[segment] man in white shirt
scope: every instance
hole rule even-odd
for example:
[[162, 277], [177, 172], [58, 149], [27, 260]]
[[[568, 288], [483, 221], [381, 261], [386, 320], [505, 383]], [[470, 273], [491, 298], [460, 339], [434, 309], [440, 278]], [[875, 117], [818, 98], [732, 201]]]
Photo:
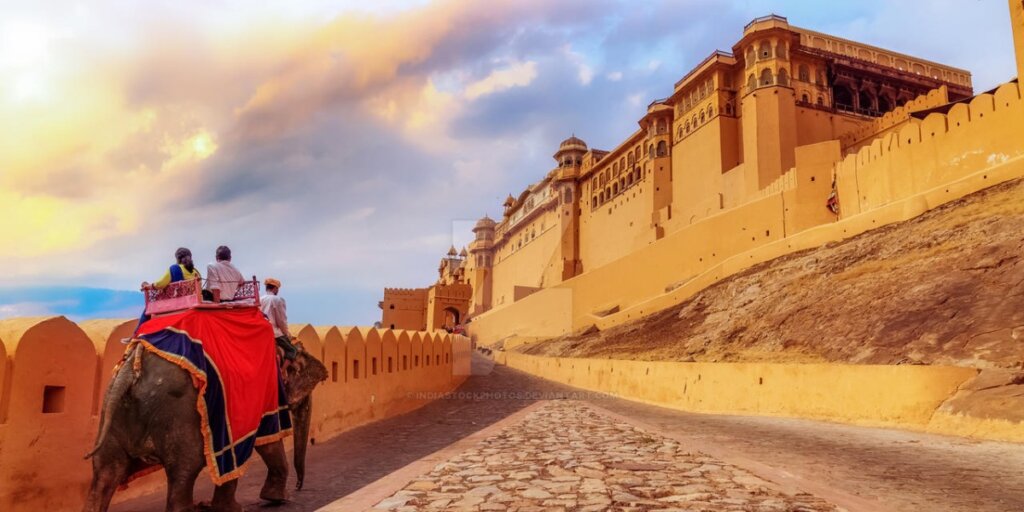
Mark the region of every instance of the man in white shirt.
[[281, 284], [279, 280], [272, 278], [267, 278], [264, 282], [266, 293], [261, 299], [262, 311], [272, 325], [276, 343], [284, 352], [285, 368], [294, 360], [298, 350], [291, 342], [291, 337], [288, 327], [286, 304], [284, 299], [278, 295]]
[[207, 280], [205, 286], [212, 296], [212, 302], [229, 301], [233, 300], [240, 283], [245, 280], [242, 274], [231, 262], [231, 250], [226, 246], [219, 246], [216, 251], [216, 262], [207, 266]]

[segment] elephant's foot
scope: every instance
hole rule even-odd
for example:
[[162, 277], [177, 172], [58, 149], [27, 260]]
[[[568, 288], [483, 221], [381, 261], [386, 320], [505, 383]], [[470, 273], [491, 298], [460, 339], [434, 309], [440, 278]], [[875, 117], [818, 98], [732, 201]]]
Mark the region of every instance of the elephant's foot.
[[195, 511], [200, 512], [243, 512], [243, 509], [240, 504], [236, 503], [232, 505], [225, 505], [229, 508], [216, 507], [210, 502], [201, 502], [196, 505]]
[[212, 512], [243, 512], [242, 506], [236, 501], [235, 497], [238, 481], [239, 480], [235, 479], [228, 482], [215, 488], [213, 499], [209, 504], [200, 504], [197, 510]]
[[275, 504], [279, 504], [287, 501], [287, 493], [286, 489], [287, 481], [287, 475], [280, 476], [269, 472], [266, 479], [260, 494], [261, 499]]

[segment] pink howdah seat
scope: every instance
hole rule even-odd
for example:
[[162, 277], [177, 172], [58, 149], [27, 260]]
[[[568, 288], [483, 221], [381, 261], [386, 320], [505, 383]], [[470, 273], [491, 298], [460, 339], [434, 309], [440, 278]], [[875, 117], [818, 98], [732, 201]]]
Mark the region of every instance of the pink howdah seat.
[[252, 281], [244, 281], [240, 283], [232, 300], [218, 303], [204, 302], [202, 295], [202, 283], [200, 279], [195, 279], [175, 282], [162, 289], [158, 289], [151, 287], [143, 289], [145, 301], [145, 314], [153, 316], [199, 308], [208, 309], [231, 309], [241, 307], [260, 307], [259, 283], [254, 275]]

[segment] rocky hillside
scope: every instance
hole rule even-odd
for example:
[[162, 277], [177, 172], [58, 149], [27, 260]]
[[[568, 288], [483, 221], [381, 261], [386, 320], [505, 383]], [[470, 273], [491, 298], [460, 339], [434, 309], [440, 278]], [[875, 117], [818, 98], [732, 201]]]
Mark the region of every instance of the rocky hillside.
[[1021, 369], [1024, 356], [1024, 264], [1021, 257], [1024, 246], [1024, 181], [1018, 180], [987, 189], [903, 223], [887, 226], [844, 241], [770, 261], [714, 285], [680, 305], [620, 327], [601, 332], [552, 339], [520, 348], [525, 353], [559, 356], [681, 361], [849, 362], [867, 364], [947, 364], [985, 368]]

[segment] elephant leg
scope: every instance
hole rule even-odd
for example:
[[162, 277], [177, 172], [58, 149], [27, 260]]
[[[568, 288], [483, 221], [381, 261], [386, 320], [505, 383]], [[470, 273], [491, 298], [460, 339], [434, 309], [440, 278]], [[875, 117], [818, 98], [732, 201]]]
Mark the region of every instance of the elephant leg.
[[292, 408], [293, 434], [293, 464], [296, 474], [296, 490], [301, 490], [304, 484], [305, 468], [305, 460], [310, 430], [311, 408], [312, 395], [309, 395]]
[[117, 448], [105, 447], [93, 455], [92, 461], [93, 467], [93, 476], [83, 512], [106, 512], [116, 489], [126, 477], [131, 461], [127, 454]]
[[240, 512], [243, 510], [240, 504], [236, 500], [236, 493], [238, 482], [237, 478], [222, 485], [216, 487], [214, 493], [212, 501], [208, 509], [214, 512]]
[[283, 441], [277, 441], [272, 443], [257, 446], [256, 449], [266, 465], [268, 470], [265, 482], [260, 494], [260, 499], [276, 503], [287, 501], [286, 489], [288, 474], [288, 464]]
[[167, 479], [167, 497], [166, 512], [190, 512], [194, 510], [193, 494], [195, 481], [203, 466], [193, 464], [173, 464], [164, 466]]

